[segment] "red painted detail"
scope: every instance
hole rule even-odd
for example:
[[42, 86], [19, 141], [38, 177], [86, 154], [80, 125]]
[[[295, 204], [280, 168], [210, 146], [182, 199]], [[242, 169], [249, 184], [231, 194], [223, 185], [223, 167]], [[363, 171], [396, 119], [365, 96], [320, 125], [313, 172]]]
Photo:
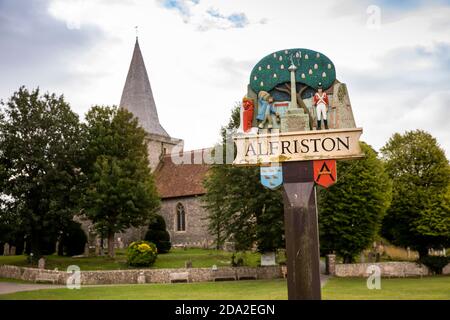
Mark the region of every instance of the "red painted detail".
[[314, 181], [318, 184], [326, 188], [327, 188], [337, 182], [337, 175], [336, 160], [313, 160], [314, 177]]
[[254, 111], [254, 104], [253, 100], [246, 97], [245, 98], [244, 96], [242, 105], [243, 111], [243, 131], [246, 132], [250, 130], [252, 126], [253, 117]]

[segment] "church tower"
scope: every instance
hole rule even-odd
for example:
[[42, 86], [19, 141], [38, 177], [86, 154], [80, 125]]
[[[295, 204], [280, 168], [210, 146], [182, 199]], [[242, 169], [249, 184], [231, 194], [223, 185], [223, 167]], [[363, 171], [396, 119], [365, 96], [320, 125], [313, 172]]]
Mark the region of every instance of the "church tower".
[[175, 145], [183, 145], [183, 140], [170, 137], [170, 136], [162, 126], [159, 121], [158, 115], [150, 83], [137, 37], [132, 58], [123, 91], [120, 103], [120, 107], [126, 109], [134, 114], [138, 119], [139, 123], [147, 133], [148, 153], [151, 168], [153, 172], [157, 168], [165, 154], [169, 154]]

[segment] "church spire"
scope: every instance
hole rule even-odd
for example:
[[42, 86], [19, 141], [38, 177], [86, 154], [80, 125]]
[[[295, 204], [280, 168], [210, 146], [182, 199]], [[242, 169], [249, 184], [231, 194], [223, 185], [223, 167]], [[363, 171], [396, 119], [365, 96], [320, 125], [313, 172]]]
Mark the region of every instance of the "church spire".
[[133, 113], [138, 118], [140, 125], [149, 133], [170, 137], [165, 130], [160, 124], [154, 99], [149, 80], [138, 41], [137, 36], [133, 54], [120, 103], [120, 107], [124, 108]]

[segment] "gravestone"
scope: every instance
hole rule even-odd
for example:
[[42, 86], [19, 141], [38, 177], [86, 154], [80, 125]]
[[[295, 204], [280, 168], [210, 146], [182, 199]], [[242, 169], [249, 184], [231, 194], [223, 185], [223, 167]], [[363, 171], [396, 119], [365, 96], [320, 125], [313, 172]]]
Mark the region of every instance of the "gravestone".
[[365, 263], [365, 256], [364, 252], [361, 252], [360, 257], [360, 263]]
[[85, 245], [84, 252], [84, 256], [88, 257], [90, 254], [89, 249], [89, 245], [87, 242]]
[[190, 260], [186, 261], [185, 262], [185, 268], [192, 268], [192, 261]]
[[45, 264], [46, 262], [44, 257], [43, 257], [39, 259], [38, 262], [38, 269], [45, 269]]
[[272, 266], [276, 265], [276, 259], [275, 252], [268, 252], [270, 253], [265, 253], [261, 255], [261, 266]]
[[117, 245], [119, 249], [123, 249], [124, 248], [124, 244], [121, 238], [119, 237], [117, 240]]
[[337, 256], [333, 254], [329, 254], [327, 255], [326, 256], [326, 274], [329, 275], [334, 275], [335, 273], [336, 257]]
[[4, 247], [3, 255], [6, 256], [10, 255], [10, 246], [7, 242], [6, 244], [5, 242]]
[[137, 279], [137, 283], [140, 284], [145, 284], [146, 282], [146, 278], [144, 272], [140, 272]]
[[10, 251], [10, 255], [14, 256], [15, 254], [16, 256], [16, 247], [15, 246], [11, 246]]

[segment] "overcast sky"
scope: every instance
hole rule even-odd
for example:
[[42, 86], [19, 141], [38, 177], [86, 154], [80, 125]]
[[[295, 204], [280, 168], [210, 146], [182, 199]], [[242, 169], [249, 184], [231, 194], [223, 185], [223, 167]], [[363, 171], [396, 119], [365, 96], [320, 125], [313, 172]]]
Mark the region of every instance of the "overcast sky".
[[347, 84], [357, 125], [364, 128], [363, 139], [378, 150], [393, 133], [416, 129], [426, 130], [435, 136], [450, 157], [450, 1], [398, 1], [376, 0], [319, 1], [283, 0], [271, 1], [245, 0], [0, 0], [0, 99], [7, 100], [20, 85], [62, 94], [81, 118], [92, 104], [119, 104], [133, 49], [137, 25], [140, 44], [151, 83], [161, 123], [171, 136], [185, 140], [186, 149], [209, 147], [218, 141], [220, 126], [227, 123], [232, 106], [244, 96], [252, 67], [265, 55], [281, 49], [306, 48], [322, 52], [334, 62], [338, 79]]

